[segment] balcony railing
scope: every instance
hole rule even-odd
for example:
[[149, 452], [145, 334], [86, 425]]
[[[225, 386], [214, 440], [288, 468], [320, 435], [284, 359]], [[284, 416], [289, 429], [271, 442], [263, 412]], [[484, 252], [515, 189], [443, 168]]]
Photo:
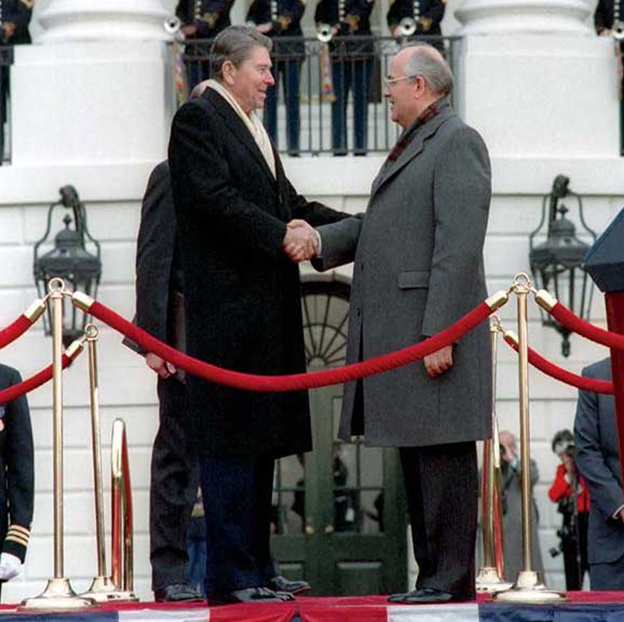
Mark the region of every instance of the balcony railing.
[[[365, 37], [334, 38], [327, 44], [316, 39], [284, 38], [274, 39], [273, 69], [276, 85], [268, 94], [262, 114], [265, 125], [279, 151], [295, 156], [303, 154], [365, 155], [369, 153], [386, 152], [395, 144], [399, 129], [391, 120], [390, 108], [383, 94], [383, 78], [387, 75], [389, 61], [403, 43], [393, 38]], [[209, 77], [211, 40], [194, 40], [183, 45], [177, 42], [173, 47], [178, 102], [184, 101], [188, 92], [199, 82]], [[460, 38], [452, 37], [422, 36], [418, 40], [432, 44], [443, 52], [453, 69], [455, 47]]]
[[9, 81], [10, 75], [10, 67], [13, 62], [13, 46], [0, 46], [0, 165], [11, 160], [10, 148], [11, 144], [10, 109], [9, 105], [10, 91]]

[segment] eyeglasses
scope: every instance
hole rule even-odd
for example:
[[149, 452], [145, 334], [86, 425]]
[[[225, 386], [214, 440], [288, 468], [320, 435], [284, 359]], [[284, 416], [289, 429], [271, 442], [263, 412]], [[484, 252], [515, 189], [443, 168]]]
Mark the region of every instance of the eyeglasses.
[[391, 78], [393, 77], [386, 76], [384, 79], [384, 85], [388, 88], [392, 86], [394, 84], [401, 81], [408, 80], [413, 80], [417, 78], [419, 76], [405, 76], [397, 77]]

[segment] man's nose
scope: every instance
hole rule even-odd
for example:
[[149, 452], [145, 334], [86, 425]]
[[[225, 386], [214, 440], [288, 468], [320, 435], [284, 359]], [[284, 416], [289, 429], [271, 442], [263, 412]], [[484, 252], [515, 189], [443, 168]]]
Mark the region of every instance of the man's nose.
[[267, 85], [271, 86], [275, 84], [275, 80], [271, 71], [269, 71], [268, 73], [267, 71], [265, 82]]

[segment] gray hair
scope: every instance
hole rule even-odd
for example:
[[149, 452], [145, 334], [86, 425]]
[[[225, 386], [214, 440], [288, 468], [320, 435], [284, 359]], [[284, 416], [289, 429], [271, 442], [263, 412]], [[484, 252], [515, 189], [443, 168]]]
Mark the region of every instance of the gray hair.
[[451, 71], [443, 56], [437, 49], [430, 45], [422, 43], [415, 43], [405, 47], [413, 51], [405, 63], [404, 75], [410, 77], [422, 76], [430, 89], [435, 94], [444, 95], [448, 95], [452, 92], [454, 84], [454, 79]]
[[239, 67], [242, 63], [250, 58], [252, 50], [258, 47], [262, 47], [271, 52], [273, 46], [271, 39], [260, 33], [254, 28], [241, 25], [229, 26], [218, 34], [213, 43], [211, 50], [211, 76], [219, 81], [222, 77], [222, 72], [223, 66], [226, 61], [230, 61], [235, 67]]

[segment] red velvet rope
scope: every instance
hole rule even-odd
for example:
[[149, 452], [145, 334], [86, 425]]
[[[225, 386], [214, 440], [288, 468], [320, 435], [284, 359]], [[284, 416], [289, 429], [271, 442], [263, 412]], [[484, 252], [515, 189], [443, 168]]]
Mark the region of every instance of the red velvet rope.
[[[53, 372], [53, 365], [48, 366], [36, 374], [19, 383], [0, 391], [0, 404], [8, 403], [37, 388], [46, 383], [52, 378]], [[62, 354], [62, 368], [65, 369], [74, 361], [70, 358], [66, 354]]]
[[590, 340], [608, 347], [617, 349], [624, 350], [624, 335], [620, 335], [597, 327], [581, 319], [559, 302], [558, 301], [549, 313], [563, 325], [570, 330], [581, 335]]
[[[529, 363], [544, 374], [571, 386], [584, 390], [596, 393], [605, 394], [613, 394], [614, 389], [612, 381], [606, 381], [589, 378], [578, 375], [568, 371], [552, 363], [529, 347], [528, 352]], [[505, 334], [504, 339], [513, 349], [517, 351], [518, 347], [514, 340]]]
[[147, 351], [155, 354], [191, 374], [212, 382], [243, 390], [267, 392], [281, 392], [308, 389], [342, 383], [403, 366], [434, 352], [455, 341], [478, 325], [492, 313], [492, 309], [484, 302], [480, 304], [458, 321], [438, 334], [412, 346], [358, 363], [348, 365], [335, 369], [281, 376], [264, 376], [226, 370], [183, 354], [135, 326], [107, 307], [96, 301], [88, 308], [88, 313], [139, 344]]
[[0, 331], [0, 349], [5, 347], [25, 333], [32, 325], [32, 322], [24, 315], [22, 315], [9, 325]]

